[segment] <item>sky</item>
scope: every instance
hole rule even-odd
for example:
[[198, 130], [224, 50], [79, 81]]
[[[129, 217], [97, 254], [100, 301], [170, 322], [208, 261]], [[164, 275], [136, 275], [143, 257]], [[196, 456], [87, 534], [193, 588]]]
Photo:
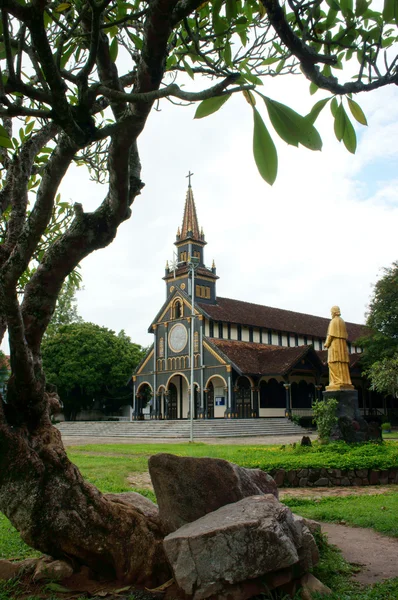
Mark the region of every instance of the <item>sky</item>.
[[[331, 306], [338, 304], [346, 321], [363, 323], [373, 284], [382, 274], [382, 269], [397, 259], [398, 191], [398, 88], [391, 87], [355, 97], [368, 118], [369, 128], [356, 124], [358, 148], [354, 156], [335, 138], [330, 110], [327, 105], [316, 124], [324, 142], [321, 153], [288, 146], [273, 133], [279, 156], [278, 179], [272, 187], [265, 183], [257, 171], [252, 152], [252, 110], [241, 94], [233, 96], [218, 112], [204, 119], [194, 120], [195, 106], [175, 106], [165, 100], [160, 103], [160, 111], [153, 111], [139, 140], [144, 189], [133, 205], [131, 219], [120, 226], [117, 237], [109, 247], [96, 252], [82, 262], [83, 290], [78, 292], [78, 310], [83, 318], [118, 332], [123, 328], [134, 342], [147, 346], [153, 341], [147, 329], [165, 300], [164, 272], [166, 260], [172, 260], [176, 232], [182, 221], [189, 170], [194, 173], [192, 183], [199, 223], [206, 235], [205, 262], [209, 267], [215, 259], [218, 274], [217, 295], [327, 317]], [[290, 75], [266, 80], [262, 92], [306, 115], [316, 101], [326, 95], [322, 91], [311, 97], [305, 77]], [[93, 210], [103, 198], [106, 188], [89, 182], [85, 169], [75, 167], [65, 177], [61, 190], [63, 198], [83, 204], [85, 210]], [[267, 122], [266, 107], [259, 104], [258, 108]], [[190, 79], [184, 89], [190, 90]]]

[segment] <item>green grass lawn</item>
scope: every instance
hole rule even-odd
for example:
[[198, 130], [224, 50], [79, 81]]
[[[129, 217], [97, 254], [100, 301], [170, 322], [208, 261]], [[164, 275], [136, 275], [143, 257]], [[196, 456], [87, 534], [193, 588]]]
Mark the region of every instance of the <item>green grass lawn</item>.
[[254, 446], [224, 445], [209, 445], [201, 443], [189, 444], [130, 444], [89, 445], [69, 448], [69, 453], [74, 461], [81, 457], [104, 458], [113, 456], [119, 460], [130, 458], [133, 467], [131, 471], [146, 471], [146, 460], [152, 454], [163, 452], [172, 453], [181, 456], [206, 456], [223, 458], [249, 468], [260, 468], [264, 470], [283, 468], [287, 470], [298, 468], [336, 468], [345, 470], [370, 468], [371, 469], [386, 469], [392, 467], [398, 468], [398, 445], [392, 441], [387, 441], [382, 444], [354, 444], [350, 445], [340, 442], [324, 445], [315, 442], [311, 447], [303, 447], [299, 445], [258, 445]]
[[348, 525], [369, 528], [391, 536], [398, 537], [398, 493], [390, 493], [370, 496], [326, 497], [315, 501], [310, 499], [302, 499], [285, 497], [282, 502], [288, 505], [292, 511], [306, 517], [325, 522], [343, 522]]
[[392, 431], [389, 433], [383, 433], [383, 439], [386, 440], [397, 440], [398, 438], [398, 431]]

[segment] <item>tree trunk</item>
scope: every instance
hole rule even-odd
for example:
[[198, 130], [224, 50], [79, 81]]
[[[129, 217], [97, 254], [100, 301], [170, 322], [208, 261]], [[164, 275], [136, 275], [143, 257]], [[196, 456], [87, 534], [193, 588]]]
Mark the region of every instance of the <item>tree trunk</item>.
[[0, 415], [0, 508], [20, 533], [25, 542], [34, 548], [54, 557], [71, 561], [74, 565], [85, 564], [98, 573], [128, 583], [135, 583], [153, 587], [165, 582], [170, 578], [170, 571], [163, 552], [163, 537], [157, 516], [150, 517], [134, 507], [107, 498], [92, 485], [84, 481], [77, 467], [69, 461], [62, 443], [60, 432], [49, 424], [30, 435], [28, 428], [20, 429], [7, 425]]

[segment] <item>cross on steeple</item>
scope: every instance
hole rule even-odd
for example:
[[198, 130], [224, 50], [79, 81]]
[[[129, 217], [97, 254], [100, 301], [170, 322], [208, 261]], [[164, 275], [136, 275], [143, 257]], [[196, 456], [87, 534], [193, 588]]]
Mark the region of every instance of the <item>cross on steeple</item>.
[[187, 176], [185, 177], [189, 178], [189, 188], [191, 188], [191, 178], [194, 174], [190, 172], [190, 169], [189, 172]]

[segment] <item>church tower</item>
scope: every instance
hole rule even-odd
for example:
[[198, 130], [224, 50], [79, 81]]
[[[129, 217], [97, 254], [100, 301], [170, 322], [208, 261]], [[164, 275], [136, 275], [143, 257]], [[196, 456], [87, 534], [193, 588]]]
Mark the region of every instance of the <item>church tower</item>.
[[178, 227], [175, 244], [177, 257], [174, 265], [171, 267], [167, 264], [164, 278], [167, 288], [167, 298], [178, 287], [191, 297], [191, 273], [189, 264], [192, 256], [197, 264], [195, 271], [195, 283], [194, 298], [195, 302], [208, 303], [214, 304], [216, 300], [216, 280], [218, 279], [214, 262], [211, 269], [205, 266], [204, 259], [204, 248], [206, 244], [204, 233], [199, 227], [195, 203], [189, 173], [189, 183], [185, 203], [182, 225], [182, 228]]

